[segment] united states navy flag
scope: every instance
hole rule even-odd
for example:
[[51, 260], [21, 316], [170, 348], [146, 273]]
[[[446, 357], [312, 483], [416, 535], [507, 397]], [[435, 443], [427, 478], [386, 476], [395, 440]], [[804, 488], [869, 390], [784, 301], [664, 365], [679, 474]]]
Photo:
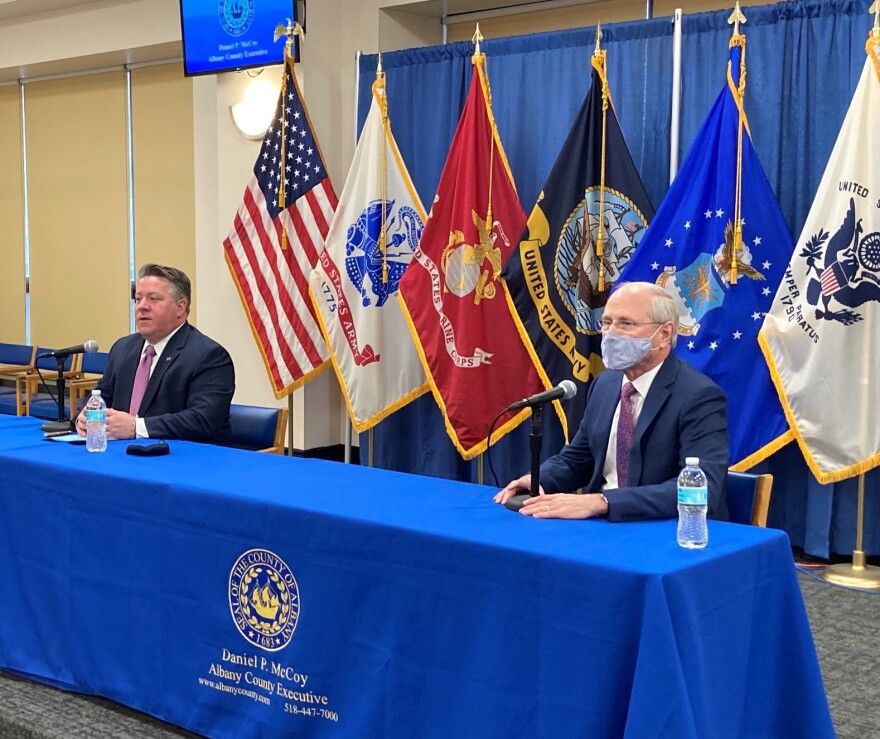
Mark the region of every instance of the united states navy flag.
[[[511, 297], [548, 377], [554, 385], [567, 378], [583, 385], [605, 368], [601, 361], [599, 323], [611, 288], [638, 245], [654, 212], [632, 159], [613, 108], [605, 71], [605, 51], [594, 53], [591, 86], [528, 221], [517, 252], [511, 258], [505, 270]], [[586, 400], [586, 392], [581, 392], [565, 405], [568, 430], [577, 430]]]
[[731, 41], [726, 83], [706, 119], [635, 255], [622, 274], [622, 281], [652, 281], [664, 287], [678, 304], [680, 325], [675, 353], [715, 380], [729, 397], [730, 458], [734, 469], [745, 470], [762, 460], [793, 438], [757, 342], [757, 334], [791, 258], [794, 244], [752, 144], [743, 102], [745, 87], [745, 37], [736, 32]]

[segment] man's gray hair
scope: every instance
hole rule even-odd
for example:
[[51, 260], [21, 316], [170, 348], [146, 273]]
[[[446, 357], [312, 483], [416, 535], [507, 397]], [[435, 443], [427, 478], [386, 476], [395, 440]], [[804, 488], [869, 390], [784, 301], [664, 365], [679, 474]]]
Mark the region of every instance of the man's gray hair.
[[151, 263], [147, 263], [142, 266], [138, 273], [138, 280], [147, 277], [157, 277], [166, 279], [169, 283], [170, 291], [175, 300], [185, 299], [187, 315], [190, 311], [191, 301], [191, 283], [189, 278], [183, 271], [173, 267]]
[[649, 312], [651, 320], [660, 324], [669, 322], [673, 324], [674, 330], [671, 340], [671, 344], [674, 348], [677, 342], [679, 323], [679, 317], [678, 310], [671, 295], [663, 288], [655, 283], [647, 282], [628, 282], [620, 285], [620, 289], [625, 287], [650, 293], [651, 297]]

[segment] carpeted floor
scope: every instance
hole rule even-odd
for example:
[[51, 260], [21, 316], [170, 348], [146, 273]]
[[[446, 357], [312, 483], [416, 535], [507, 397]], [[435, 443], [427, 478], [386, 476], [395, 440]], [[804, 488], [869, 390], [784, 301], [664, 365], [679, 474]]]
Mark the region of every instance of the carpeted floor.
[[[880, 735], [880, 596], [836, 587], [815, 579], [808, 574], [800, 573], [799, 577], [813, 631], [835, 725], [840, 739], [865, 739]], [[146, 739], [195, 736], [187, 732], [105, 700], [61, 691], [0, 672], [0, 739], [82, 739], [135, 737]]]
[[828, 698], [839, 739], [867, 739], [880, 737], [880, 606], [880, 594], [861, 592], [833, 586], [800, 573], [799, 578], [813, 633]]

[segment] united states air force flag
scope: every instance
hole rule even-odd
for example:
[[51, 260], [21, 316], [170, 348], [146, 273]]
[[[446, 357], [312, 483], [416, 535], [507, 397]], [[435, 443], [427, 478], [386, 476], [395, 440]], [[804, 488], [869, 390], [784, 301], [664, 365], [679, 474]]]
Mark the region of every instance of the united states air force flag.
[[743, 107], [745, 38], [737, 33], [731, 41], [727, 83], [713, 106], [636, 253], [622, 273], [622, 281], [642, 280], [658, 283], [674, 298], [679, 310], [680, 327], [675, 353], [718, 382], [729, 398], [730, 458], [734, 469], [748, 469], [791, 440], [791, 433], [758, 346], [757, 334], [792, 254], [793, 244], [777, 202], [753, 148]]
[[604, 369], [600, 352], [601, 336], [598, 327], [608, 297], [615, 280], [636, 249], [654, 212], [632, 159], [613, 108], [605, 74], [605, 51], [593, 55], [592, 84], [533, 210], [518, 249], [504, 270], [511, 297], [541, 362], [553, 386], [566, 378], [582, 385], [577, 396], [564, 405], [569, 434], [578, 428], [587, 398], [583, 385]]
[[808, 465], [820, 483], [838, 481], [867, 471], [880, 464], [880, 124], [880, 32], [874, 31], [868, 43], [868, 57], [792, 259], [761, 330], [760, 342], [782, 401]]
[[398, 284], [417, 247], [425, 219], [425, 213], [394, 140], [388, 121], [384, 74], [374, 84], [372, 102], [336, 213], [329, 229], [324, 250], [310, 277], [310, 288], [323, 333], [330, 348], [332, 362], [344, 394], [353, 426], [362, 433], [396, 410], [428, 390], [427, 381], [397, 299]]

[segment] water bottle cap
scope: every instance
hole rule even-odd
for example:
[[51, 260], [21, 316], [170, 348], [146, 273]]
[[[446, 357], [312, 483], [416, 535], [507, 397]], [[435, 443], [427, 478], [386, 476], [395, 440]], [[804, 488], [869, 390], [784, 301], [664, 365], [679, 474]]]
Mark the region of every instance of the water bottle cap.
[[91, 390], [91, 395], [94, 396], [100, 396], [101, 394], [101, 390], [96, 388]]
[[693, 467], [699, 466], [699, 457], [686, 457], [686, 466]]

